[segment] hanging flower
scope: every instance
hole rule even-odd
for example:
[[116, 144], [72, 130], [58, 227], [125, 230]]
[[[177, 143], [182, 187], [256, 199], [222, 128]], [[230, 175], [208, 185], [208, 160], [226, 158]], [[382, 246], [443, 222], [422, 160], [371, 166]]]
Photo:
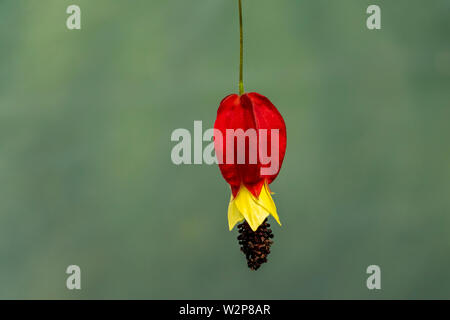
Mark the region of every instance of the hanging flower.
[[235, 94], [230, 95], [223, 99], [219, 107], [214, 127], [215, 131], [214, 138], [216, 155], [219, 160], [219, 168], [224, 178], [231, 187], [231, 197], [228, 208], [228, 222], [230, 231], [237, 223], [241, 223], [238, 228], [240, 233], [238, 239], [242, 250], [246, 256], [250, 268], [254, 270], [258, 269], [262, 263], [266, 262], [272, 242], [273, 235], [267, 220], [269, 214], [281, 225], [269, 185], [274, 181], [278, 174], [284, 158], [286, 146], [286, 129], [284, 120], [279, 112], [269, 99], [259, 93], [244, 93], [243, 78], [243, 49], [242, 6], [239, 0], [240, 34], [240, 70], [239, 95]]

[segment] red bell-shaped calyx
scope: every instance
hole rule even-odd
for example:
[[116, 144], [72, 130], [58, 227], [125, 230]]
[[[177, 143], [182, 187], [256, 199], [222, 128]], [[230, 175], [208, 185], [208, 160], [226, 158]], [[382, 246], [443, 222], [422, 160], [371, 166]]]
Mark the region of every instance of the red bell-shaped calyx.
[[221, 172], [224, 178], [230, 184], [233, 195], [235, 198], [242, 184], [255, 196], [258, 197], [265, 182], [269, 184], [277, 177], [284, 158], [286, 147], [286, 128], [285, 123], [280, 113], [268, 98], [257, 93], [248, 93], [240, 96], [236, 94], [230, 95], [223, 99], [219, 107], [214, 127], [215, 150]]

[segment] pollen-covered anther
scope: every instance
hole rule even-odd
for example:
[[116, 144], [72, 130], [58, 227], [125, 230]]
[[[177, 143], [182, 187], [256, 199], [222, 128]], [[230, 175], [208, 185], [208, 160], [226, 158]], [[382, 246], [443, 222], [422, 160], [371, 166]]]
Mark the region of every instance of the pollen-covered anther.
[[238, 237], [239, 243], [241, 247], [241, 251], [245, 254], [247, 261], [248, 267], [252, 270], [258, 270], [262, 264], [267, 262], [267, 257], [270, 253], [270, 248], [273, 243], [273, 234], [269, 224], [266, 219], [258, 228], [256, 231], [253, 231], [247, 222], [244, 222], [238, 225], [239, 236]]

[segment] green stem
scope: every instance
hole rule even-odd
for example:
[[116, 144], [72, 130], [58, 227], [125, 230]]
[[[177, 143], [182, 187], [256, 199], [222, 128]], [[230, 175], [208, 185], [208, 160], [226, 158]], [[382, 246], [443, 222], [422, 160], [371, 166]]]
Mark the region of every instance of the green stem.
[[240, 34], [240, 62], [239, 81], [239, 93], [240, 95], [244, 94], [243, 74], [243, 58], [244, 54], [243, 49], [243, 27], [242, 8], [242, 2], [243, 1], [239, 0], [239, 14]]

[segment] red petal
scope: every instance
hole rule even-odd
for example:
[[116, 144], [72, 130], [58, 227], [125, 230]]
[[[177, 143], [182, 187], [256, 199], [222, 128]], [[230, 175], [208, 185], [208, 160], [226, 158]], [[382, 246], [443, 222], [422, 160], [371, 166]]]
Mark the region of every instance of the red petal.
[[[267, 97], [257, 93], [250, 93], [248, 94], [253, 105], [256, 121], [256, 125], [258, 129], [279, 129], [278, 154], [279, 168], [274, 174], [264, 176], [268, 181], [269, 184], [273, 182], [277, 176], [281, 168], [284, 159], [287, 143], [287, 136], [285, 123], [283, 118], [280, 113]], [[268, 135], [268, 144], [267, 149], [270, 156], [271, 144], [270, 133]], [[260, 164], [264, 168], [268, 168], [271, 164]]]
[[[222, 139], [215, 134], [215, 148], [218, 159], [223, 159], [223, 163], [219, 165], [222, 175], [229, 184], [235, 197], [243, 183], [252, 193], [257, 198], [266, 179], [270, 184], [277, 176], [281, 167], [284, 158], [286, 145], [286, 128], [283, 118], [273, 104], [265, 97], [257, 93], [249, 93], [241, 96], [235, 95], [231, 95], [225, 98], [221, 103], [218, 110], [217, 117], [214, 128], [220, 131], [222, 135]], [[234, 163], [226, 163], [227, 155], [226, 145], [227, 145], [226, 129], [241, 129], [245, 131], [249, 129], [256, 129], [258, 143], [252, 146], [257, 150], [257, 163], [251, 164], [249, 160], [250, 147], [247, 138], [245, 145], [245, 164], [237, 164], [237, 144], [235, 139], [234, 148]], [[261, 174], [261, 168], [267, 168], [271, 165], [261, 163], [259, 145], [258, 129], [268, 129], [267, 141], [267, 152], [270, 157], [272, 144], [270, 130], [275, 129], [279, 129], [278, 164], [278, 170], [272, 174], [266, 175]]]

